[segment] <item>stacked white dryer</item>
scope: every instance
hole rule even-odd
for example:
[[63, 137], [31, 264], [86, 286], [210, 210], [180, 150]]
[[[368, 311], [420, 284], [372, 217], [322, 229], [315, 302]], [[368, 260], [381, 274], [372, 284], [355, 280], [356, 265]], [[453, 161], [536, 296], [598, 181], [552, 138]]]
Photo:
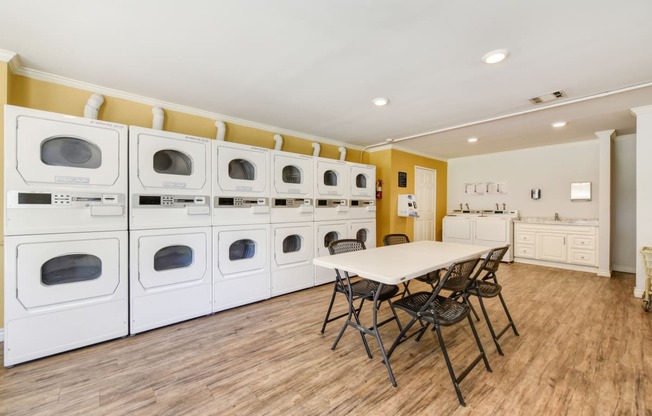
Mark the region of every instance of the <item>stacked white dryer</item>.
[[[332, 241], [348, 238], [350, 225], [348, 220], [349, 212], [349, 180], [350, 170], [347, 162], [338, 160], [318, 157], [314, 160], [315, 170], [314, 181], [315, 185], [314, 189], [315, 205], [314, 216], [315, 238], [315, 256], [317, 257], [329, 255], [328, 246]], [[335, 280], [335, 272], [331, 269], [315, 266], [315, 285], [331, 282]]]
[[126, 195], [127, 191], [127, 127], [118, 124], [10, 106], [5, 107], [5, 322], [4, 365], [8, 366], [122, 336], [128, 335], [128, 252]]
[[213, 310], [214, 312], [270, 298], [270, 187], [269, 173], [270, 153], [269, 149], [216, 140], [212, 144], [212, 152], [213, 254]]
[[350, 188], [349, 193], [349, 238], [355, 238], [363, 241], [368, 249], [376, 246], [376, 215], [375, 194], [376, 166], [356, 163], [348, 162], [349, 172], [349, 180]]
[[211, 140], [168, 132], [131, 126], [129, 135], [130, 235], [130, 333], [134, 334], [166, 325], [212, 313], [212, 289], [211, 258], [212, 248], [210, 207], [211, 183]]
[[271, 158], [271, 233], [272, 237], [271, 278], [271, 297], [314, 286], [314, 268], [312, 261], [314, 254], [313, 195], [313, 156], [278, 151], [271, 151]]

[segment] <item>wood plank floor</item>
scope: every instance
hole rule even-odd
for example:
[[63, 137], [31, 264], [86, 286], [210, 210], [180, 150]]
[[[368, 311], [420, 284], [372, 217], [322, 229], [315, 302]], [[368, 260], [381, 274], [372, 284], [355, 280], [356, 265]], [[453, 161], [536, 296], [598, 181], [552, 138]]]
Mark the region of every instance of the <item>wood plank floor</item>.
[[[0, 414], [15, 415], [124, 415], [418, 415], [422, 414], [485, 415], [652, 415], [652, 314], [642, 311], [640, 300], [632, 297], [634, 275], [618, 274], [611, 278], [601, 278], [591, 274], [520, 264], [502, 264], [498, 275], [521, 337], [508, 333], [500, 340], [506, 356], [498, 356], [484, 321], [477, 325], [493, 371], [489, 373], [479, 364], [460, 385], [468, 406], [460, 407], [434, 336], [428, 333], [419, 344], [411, 340], [398, 347], [391, 360], [399, 387], [392, 388], [375, 342], [369, 339], [374, 359], [367, 359], [358, 334], [348, 329], [336, 351], [329, 349], [341, 325], [332, 322], [323, 335], [319, 332], [333, 286], [326, 285], [194, 320], [0, 370]], [[443, 330], [454, 366], [461, 368], [476, 351], [467, 324]], [[497, 299], [488, 301], [490, 314], [499, 325], [506, 322]], [[392, 323], [382, 328], [385, 344], [389, 346], [399, 330]]]

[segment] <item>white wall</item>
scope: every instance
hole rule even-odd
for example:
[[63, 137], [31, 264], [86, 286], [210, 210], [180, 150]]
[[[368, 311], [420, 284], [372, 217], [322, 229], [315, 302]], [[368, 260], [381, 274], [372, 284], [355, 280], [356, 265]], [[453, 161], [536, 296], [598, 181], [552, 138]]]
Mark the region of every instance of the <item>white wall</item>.
[[634, 293], [639, 296], [642, 295], [645, 286], [646, 274], [642, 256], [639, 251], [643, 246], [652, 246], [652, 163], [649, 162], [652, 155], [652, 105], [633, 109], [631, 110], [636, 116], [636, 176], [637, 178], [636, 187], [636, 287]]
[[614, 142], [613, 152], [612, 191], [612, 198], [611, 257], [613, 270], [635, 273], [637, 252], [636, 247], [636, 135], [618, 136]]
[[[495, 209], [495, 203], [506, 203], [507, 209], [518, 210], [522, 216], [545, 216], [552, 217], [557, 212], [561, 217], [598, 218], [599, 140], [586, 141], [477, 156], [452, 159], [448, 160], [448, 212], [459, 208], [459, 203], [468, 203], [471, 209]], [[507, 195], [498, 195], [468, 196], [464, 194], [464, 184], [476, 182], [506, 182]], [[570, 202], [570, 182], [592, 182], [592, 200], [585, 202]], [[530, 191], [533, 187], [541, 189], [541, 200], [530, 199]]]

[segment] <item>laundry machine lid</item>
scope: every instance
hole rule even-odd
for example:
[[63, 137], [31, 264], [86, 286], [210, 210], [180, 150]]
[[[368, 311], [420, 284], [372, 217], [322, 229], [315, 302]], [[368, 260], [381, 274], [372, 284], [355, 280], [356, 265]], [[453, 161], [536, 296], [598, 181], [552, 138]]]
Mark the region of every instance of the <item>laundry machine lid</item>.
[[217, 145], [217, 149], [213, 155], [216, 159], [216, 163], [217, 169], [213, 174], [215, 179], [216, 187], [215, 192], [236, 192], [248, 194], [262, 194], [269, 193], [268, 185], [268, 161], [269, 155], [266, 149], [262, 149], [251, 147], [236, 148]]
[[375, 196], [375, 192], [376, 170], [374, 166], [366, 165], [354, 165], [350, 167], [350, 189], [351, 197], [363, 197], [372, 198]]
[[217, 246], [214, 250], [218, 257], [217, 266], [223, 275], [229, 275], [245, 273], [253, 273], [263, 271], [268, 265], [267, 257], [269, 249], [268, 240], [268, 230], [265, 228], [254, 228], [239, 230], [220, 230], [219, 228], [215, 231], [217, 234]]
[[312, 196], [313, 180], [313, 159], [309, 157], [303, 157], [304, 155], [293, 156], [279, 153], [272, 153], [272, 179], [274, 192], [281, 195], [293, 195], [307, 197]]

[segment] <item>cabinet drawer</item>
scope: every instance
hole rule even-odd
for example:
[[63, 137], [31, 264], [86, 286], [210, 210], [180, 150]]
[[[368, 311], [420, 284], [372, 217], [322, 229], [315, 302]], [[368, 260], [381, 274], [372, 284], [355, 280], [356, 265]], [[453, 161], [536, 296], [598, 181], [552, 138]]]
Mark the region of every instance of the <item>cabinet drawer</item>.
[[521, 232], [523, 231], [516, 233], [515, 237], [515, 241], [518, 243], [528, 243], [533, 244], [535, 240], [534, 233], [532, 232]]
[[523, 245], [520, 244], [515, 246], [514, 256], [520, 257], [533, 258], [534, 258], [534, 248], [533, 246]]
[[596, 266], [596, 253], [593, 251], [585, 251], [571, 250], [569, 253], [569, 263], [591, 266]]
[[596, 244], [596, 238], [593, 236], [573, 235], [569, 235], [570, 248], [578, 249], [591, 250], [595, 250]]

